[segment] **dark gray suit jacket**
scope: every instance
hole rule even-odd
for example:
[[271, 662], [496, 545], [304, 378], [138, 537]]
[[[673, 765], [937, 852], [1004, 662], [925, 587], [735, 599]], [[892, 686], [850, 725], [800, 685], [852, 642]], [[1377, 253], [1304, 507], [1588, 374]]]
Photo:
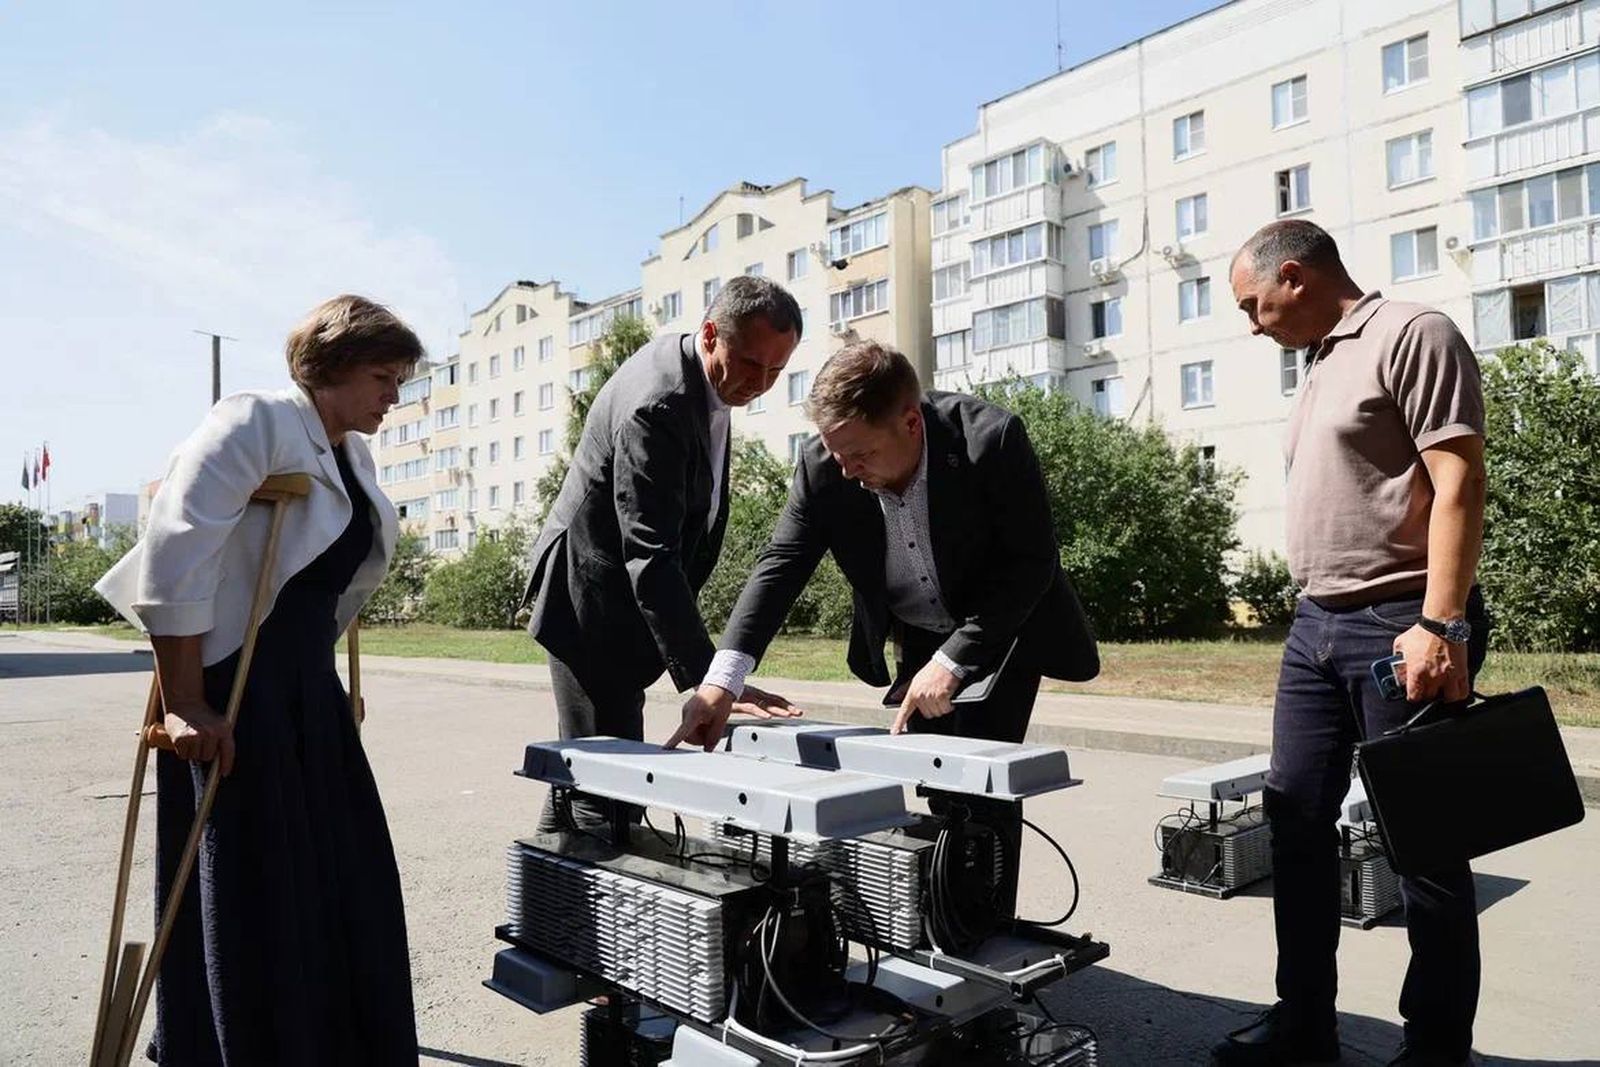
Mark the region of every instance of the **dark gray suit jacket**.
[[666, 670], [680, 691], [700, 684], [714, 651], [697, 606], [697, 595], [718, 559], [727, 516], [727, 457], [713, 525], [707, 381], [691, 334], [658, 337], [625, 361], [598, 393], [559, 495], [531, 552], [531, 577], [523, 602], [535, 601], [528, 632], [581, 678], [602, 672], [612, 680], [643, 689]]
[[[1045, 676], [1078, 681], [1094, 678], [1099, 668], [1096, 645], [1084, 613], [1060, 565], [1045, 484], [1021, 420], [1002, 408], [963, 394], [931, 392], [922, 404], [926, 429], [929, 521], [938, 580], [948, 610], [959, 625], [941, 648], [957, 664], [982, 668], [997, 662], [1016, 636], [1020, 655]], [[878, 497], [855, 481], [846, 479], [817, 436], [806, 441], [785, 506], [729, 621], [721, 645], [761, 658], [825, 551], [831, 551], [853, 590], [854, 615], [847, 660], [853, 672], [868, 684], [883, 686], [891, 681], [882, 650], [891, 625], [885, 574], [885, 526]]]

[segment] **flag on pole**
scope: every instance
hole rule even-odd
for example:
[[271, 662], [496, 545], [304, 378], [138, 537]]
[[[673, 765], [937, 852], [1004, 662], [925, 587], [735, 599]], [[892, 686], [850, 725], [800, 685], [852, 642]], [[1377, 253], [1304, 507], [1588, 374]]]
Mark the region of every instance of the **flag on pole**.
[[25, 491], [31, 488], [29, 476], [29, 471], [28, 458], [25, 451], [22, 466], [22, 478], [21, 483], [22, 487]]
[[47, 442], [43, 448], [43, 454], [41, 470], [41, 477], [47, 480], [50, 463], [50, 457]]
[[39, 457], [36, 452], [34, 459], [33, 474], [33, 483], [36, 487], [41, 483], [42, 479]]

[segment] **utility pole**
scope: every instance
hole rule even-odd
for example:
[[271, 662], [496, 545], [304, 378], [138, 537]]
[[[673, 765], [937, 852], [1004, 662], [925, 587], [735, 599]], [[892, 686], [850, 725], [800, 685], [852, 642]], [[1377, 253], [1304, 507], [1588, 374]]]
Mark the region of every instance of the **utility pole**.
[[226, 340], [234, 341], [238, 339], [202, 330], [194, 330], [193, 333], [211, 337], [212, 390], [211, 399], [214, 405], [221, 397], [221, 341]]

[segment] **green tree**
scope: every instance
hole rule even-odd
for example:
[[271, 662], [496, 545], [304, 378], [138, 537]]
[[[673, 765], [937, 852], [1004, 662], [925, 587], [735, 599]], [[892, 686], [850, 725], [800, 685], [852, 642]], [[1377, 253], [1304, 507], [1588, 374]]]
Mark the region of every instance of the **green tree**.
[[528, 578], [527, 551], [531, 544], [530, 529], [519, 520], [511, 519], [499, 526], [483, 532], [462, 558], [437, 565], [426, 577], [420, 610], [421, 617], [428, 621], [465, 629], [509, 629], [517, 626], [521, 600]]
[[[729, 516], [718, 564], [700, 593], [699, 604], [708, 629], [715, 634], [723, 629], [763, 547], [767, 544], [787, 496], [792, 473], [790, 465], [776, 458], [760, 440], [739, 437], [735, 439], [730, 464], [730, 493]], [[786, 623], [786, 630], [842, 637], [849, 629], [852, 600], [848, 584], [830, 556], [825, 556], [813, 577], [791, 610]]]
[[1542, 342], [1504, 349], [1482, 364], [1486, 410], [1487, 486], [1485, 546], [1479, 574], [1495, 625], [1492, 636], [1497, 648], [1570, 651], [1600, 649], [1600, 381], [1587, 371], [1578, 356]]
[[47, 603], [50, 619], [55, 622], [88, 625], [112, 622], [118, 617], [115, 611], [92, 587], [132, 546], [136, 537], [131, 529], [114, 526], [109, 533], [107, 547], [90, 540], [69, 541], [55, 546], [47, 567], [37, 565], [24, 578], [22, 597], [31, 604], [37, 616], [43, 619]]
[[26, 553], [30, 538], [36, 547], [39, 543], [39, 538], [44, 529], [42, 516], [38, 510], [11, 503], [2, 503], [0, 507], [0, 552], [16, 551]]
[[643, 319], [630, 316], [617, 316], [591, 346], [587, 377], [583, 389], [569, 391], [569, 404], [562, 449], [535, 484], [535, 494], [538, 504], [538, 524], [542, 525], [558, 495], [572, 457], [577, 450], [588, 414], [600, 390], [625, 360], [649, 342], [652, 336], [651, 329]]
[[1257, 622], [1265, 626], [1284, 626], [1292, 623], [1298, 604], [1298, 587], [1291, 574], [1286, 560], [1275, 552], [1268, 554], [1252, 551], [1234, 581], [1233, 595], [1250, 607]]
[[407, 531], [399, 534], [389, 568], [382, 582], [362, 609], [361, 618], [363, 623], [396, 624], [412, 619], [419, 611], [428, 575], [434, 563], [424, 535]]
[[1062, 561], [1100, 638], [1121, 640], [1198, 635], [1216, 629], [1229, 617], [1226, 555], [1237, 546], [1235, 496], [1242, 475], [1205, 463], [1193, 446], [1176, 446], [1157, 425], [1137, 427], [1121, 421], [1099, 417], [1062, 393], [1012, 381], [981, 388], [978, 394], [1022, 416], [1043, 470]]

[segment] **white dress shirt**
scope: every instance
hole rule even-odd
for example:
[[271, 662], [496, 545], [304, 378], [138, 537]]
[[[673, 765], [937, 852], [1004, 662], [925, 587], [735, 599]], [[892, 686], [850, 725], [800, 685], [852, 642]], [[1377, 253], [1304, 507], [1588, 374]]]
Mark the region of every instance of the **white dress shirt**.
[[[928, 500], [927, 443], [924, 432], [920, 461], [910, 483], [901, 495], [887, 489], [875, 490], [884, 520], [886, 549], [884, 574], [890, 612], [904, 624], [938, 634], [952, 633], [958, 626], [944, 603], [932, 547]], [[718, 649], [703, 681], [737, 695], [742, 694], [746, 678], [757, 666], [753, 656], [737, 649]], [[954, 662], [940, 649], [931, 658], [960, 679], [967, 677], [967, 668]]]

